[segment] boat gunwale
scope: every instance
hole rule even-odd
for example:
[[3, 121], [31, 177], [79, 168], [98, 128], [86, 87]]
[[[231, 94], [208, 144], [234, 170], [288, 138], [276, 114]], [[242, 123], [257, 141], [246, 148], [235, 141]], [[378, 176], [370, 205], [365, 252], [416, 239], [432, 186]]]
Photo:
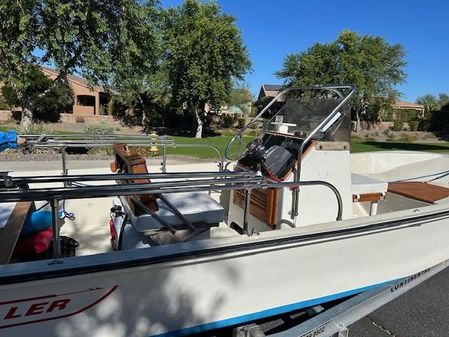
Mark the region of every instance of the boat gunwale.
[[[206, 247], [198, 244], [207, 240], [192, 241], [178, 244], [115, 252], [101, 253], [92, 255], [73, 257], [62, 259], [45, 260], [0, 266], [0, 274], [9, 271], [9, 275], [0, 275], [0, 285], [8, 285], [71, 276], [106, 272], [185, 260], [197, 259], [220, 255], [244, 252], [254, 254], [255, 250], [264, 251], [273, 247], [277, 250], [288, 249], [293, 245], [305, 246], [369, 235], [373, 235], [384, 232], [420, 226], [449, 217], [449, 210], [447, 206], [443, 209], [415, 216], [390, 219], [377, 222], [319, 232], [292, 234], [290, 230], [285, 232], [293, 235], [257, 240], [249, 236], [247, 241], [240, 243], [233, 243], [215, 242], [214, 246]], [[24, 265], [33, 264], [35, 270], [25, 271]], [[116, 255], [121, 255], [119, 259], [110, 259], [111, 254]], [[79, 262], [94, 261], [87, 265]], [[424, 208], [439, 206], [443, 205], [424, 206]], [[173, 248], [177, 248], [177, 252], [173, 254]]]

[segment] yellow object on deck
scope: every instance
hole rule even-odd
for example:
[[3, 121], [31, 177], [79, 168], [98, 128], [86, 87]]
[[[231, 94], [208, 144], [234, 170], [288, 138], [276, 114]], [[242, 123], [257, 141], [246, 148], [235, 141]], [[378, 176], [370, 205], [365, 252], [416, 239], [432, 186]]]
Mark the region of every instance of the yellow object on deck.
[[[151, 155], [156, 156], [158, 155], [158, 146], [156, 145], [151, 145], [149, 150], [150, 150]], [[150, 135], [151, 142], [155, 144], [157, 144], [157, 134], [154, 132], [153, 131]]]

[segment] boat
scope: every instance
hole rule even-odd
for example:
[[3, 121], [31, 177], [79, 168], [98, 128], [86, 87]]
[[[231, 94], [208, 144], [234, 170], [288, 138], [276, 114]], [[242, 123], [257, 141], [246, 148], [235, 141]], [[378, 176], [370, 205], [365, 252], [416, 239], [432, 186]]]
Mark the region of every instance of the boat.
[[[0, 306], [0, 335], [10, 337], [43, 336], [53, 337], [78, 336], [182, 336], [228, 328], [321, 305], [426, 274], [429, 269], [449, 259], [448, 233], [449, 201], [449, 156], [419, 152], [391, 151], [350, 154], [351, 121], [348, 104], [354, 92], [353, 85], [289, 88], [281, 92], [256, 116], [232, 138], [216, 170], [203, 170], [200, 163], [195, 170], [169, 170], [165, 164], [165, 149], [176, 145], [167, 137], [157, 138], [106, 136], [69, 140], [68, 136], [24, 135], [26, 149], [58, 148], [63, 156], [62, 172], [4, 172], [0, 177], [0, 203], [17, 203], [0, 235]], [[14, 260], [14, 247], [26, 216], [33, 208], [46, 207], [51, 214], [52, 239], [50, 252], [32, 260]], [[101, 147], [112, 146], [115, 158], [107, 169], [68, 170], [65, 152], [72, 147]], [[164, 150], [163, 172], [155, 172], [135, 146], [157, 146]], [[74, 255], [75, 245], [64, 243], [64, 230], [83, 247], [88, 239], [80, 233], [88, 226], [91, 240], [107, 241], [108, 246]], [[259, 130], [256, 137], [244, 136], [251, 130]], [[94, 226], [87, 223], [102, 219]]]

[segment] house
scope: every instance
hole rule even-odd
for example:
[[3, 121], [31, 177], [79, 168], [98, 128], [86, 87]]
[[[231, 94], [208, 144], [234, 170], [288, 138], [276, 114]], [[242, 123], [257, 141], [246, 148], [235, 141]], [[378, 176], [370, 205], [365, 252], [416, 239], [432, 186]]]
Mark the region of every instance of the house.
[[[110, 100], [110, 96], [102, 86], [95, 86], [91, 87], [88, 82], [84, 78], [74, 75], [68, 75], [67, 78], [68, 82], [74, 93], [74, 103], [71, 111], [67, 111], [68, 114], [88, 116], [107, 114], [107, 105]], [[51, 79], [55, 79], [59, 74], [56, 70], [44, 67], [41, 67], [42, 72]]]
[[217, 111], [217, 115], [224, 115], [232, 117], [236, 116], [237, 117], [243, 117], [244, 115], [244, 114], [241, 108], [237, 106], [229, 106], [225, 105], [221, 107], [219, 111]]
[[266, 97], [273, 98], [284, 88], [282, 85], [272, 84], [262, 84], [261, 89], [260, 89], [257, 101], [259, 101], [259, 102]]
[[387, 122], [401, 121], [408, 122], [412, 120], [420, 119], [424, 117], [424, 106], [419, 104], [404, 101], [400, 100], [396, 100], [391, 106], [391, 108], [387, 109], [383, 109], [380, 113], [380, 117], [382, 121]]
[[251, 92], [246, 88], [233, 88], [230, 94], [230, 96], [227, 102], [222, 104], [220, 107], [214, 107], [208, 103], [205, 104], [205, 113], [214, 113], [218, 115], [223, 115], [233, 117], [243, 117], [248, 115], [251, 113], [252, 105], [253, 105], [252, 96]]
[[[87, 80], [81, 77], [74, 75], [67, 75], [67, 80], [74, 93], [74, 101], [73, 105], [69, 110], [62, 114], [60, 114], [61, 121], [71, 122], [75, 122], [77, 117], [78, 117], [86, 121], [97, 121], [102, 120], [113, 121], [112, 116], [106, 116], [108, 111], [107, 106], [110, 100], [110, 96], [102, 86], [90, 86]], [[21, 107], [16, 107], [11, 110], [0, 110], [0, 121], [5, 121], [11, 119], [13, 111], [21, 112]], [[58, 75], [58, 71], [45, 67], [41, 67], [41, 72], [51, 79], [55, 79]], [[0, 83], [0, 88], [4, 84]]]
[[406, 113], [410, 113], [415, 115], [420, 118], [424, 117], [424, 106], [420, 104], [413, 103], [399, 100], [397, 100], [392, 104], [393, 114], [393, 120], [400, 118], [400, 115]]

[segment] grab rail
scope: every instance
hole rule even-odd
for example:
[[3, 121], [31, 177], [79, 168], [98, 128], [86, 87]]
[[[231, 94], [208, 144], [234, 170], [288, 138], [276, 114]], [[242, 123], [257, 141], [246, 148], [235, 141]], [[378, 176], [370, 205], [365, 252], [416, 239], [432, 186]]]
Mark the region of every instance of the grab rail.
[[127, 145], [144, 147], [155, 146], [162, 148], [162, 172], [167, 172], [167, 148], [207, 148], [213, 151], [218, 155], [219, 159], [218, 167], [220, 172], [224, 170], [225, 163], [224, 157], [220, 150], [215, 146], [210, 144], [178, 144], [172, 139], [165, 136], [158, 136], [154, 142], [149, 136], [131, 135], [90, 135], [82, 134], [60, 135], [44, 135], [18, 135], [28, 140], [25, 147], [46, 148], [53, 148], [60, 149], [62, 162], [63, 173], [67, 173], [66, 152], [66, 148], [96, 148], [111, 145], [116, 142], [126, 142]]
[[[17, 177], [3, 176], [3, 182], [6, 188], [0, 189], [0, 202], [36, 201], [41, 200], [50, 202], [52, 217], [52, 228], [54, 232], [52, 242], [54, 258], [58, 258], [61, 254], [59, 238], [58, 217], [58, 204], [60, 200], [108, 197], [122, 195], [175, 193], [220, 190], [232, 190], [241, 189], [245, 190], [244, 213], [244, 227], [247, 234], [252, 235], [248, 230], [248, 220], [250, 204], [250, 193], [252, 189], [261, 189], [300, 186], [322, 185], [330, 189], [336, 197], [338, 206], [336, 221], [342, 220], [343, 205], [340, 193], [331, 183], [321, 181], [287, 182], [271, 182], [260, 176], [237, 175], [231, 178], [226, 178], [226, 173], [207, 179], [166, 181], [164, 182], [123, 184], [84, 186], [69, 185], [68, 182], [73, 182], [73, 177], [67, 176], [57, 177], [64, 185], [63, 187], [41, 188], [28, 187], [27, 183], [55, 183], [55, 177], [38, 177], [35, 181], [30, 177]], [[140, 174], [134, 174], [118, 175], [109, 174], [105, 175], [88, 175], [85, 180], [91, 180], [95, 176], [103, 181], [115, 181], [118, 177], [125, 176], [130, 179], [142, 178]], [[27, 186], [26, 189], [15, 188], [14, 182], [19, 186]], [[77, 176], [81, 181], [83, 176]]]
[[[342, 220], [342, 215], [343, 205], [341, 196], [338, 190], [331, 184], [325, 181], [316, 180], [312, 181], [292, 182], [271, 182], [260, 176], [238, 176], [234, 178], [218, 179], [179, 180], [147, 183], [119, 184], [100, 185], [79, 187], [73, 186], [38, 188], [29, 187], [24, 190], [13, 187], [0, 189], [0, 202], [9, 202], [63, 199], [79, 199], [116, 196], [121, 195], [174, 193], [196, 191], [223, 190], [248, 189], [261, 189], [300, 186], [322, 185], [330, 189], [335, 195], [338, 204], [338, 208], [336, 220]], [[21, 177], [13, 178], [8, 176], [2, 180], [6, 181], [9, 179], [19, 185], [30, 182], [30, 177], [24, 177], [22, 182]], [[119, 175], [108, 174], [103, 176], [103, 180], [115, 181]], [[127, 174], [129, 175], [123, 175], [130, 179], [140, 178], [142, 175]], [[44, 183], [43, 179], [34, 182]], [[64, 182], [64, 177], [60, 177], [62, 182]], [[48, 182], [55, 183], [50, 178]]]

